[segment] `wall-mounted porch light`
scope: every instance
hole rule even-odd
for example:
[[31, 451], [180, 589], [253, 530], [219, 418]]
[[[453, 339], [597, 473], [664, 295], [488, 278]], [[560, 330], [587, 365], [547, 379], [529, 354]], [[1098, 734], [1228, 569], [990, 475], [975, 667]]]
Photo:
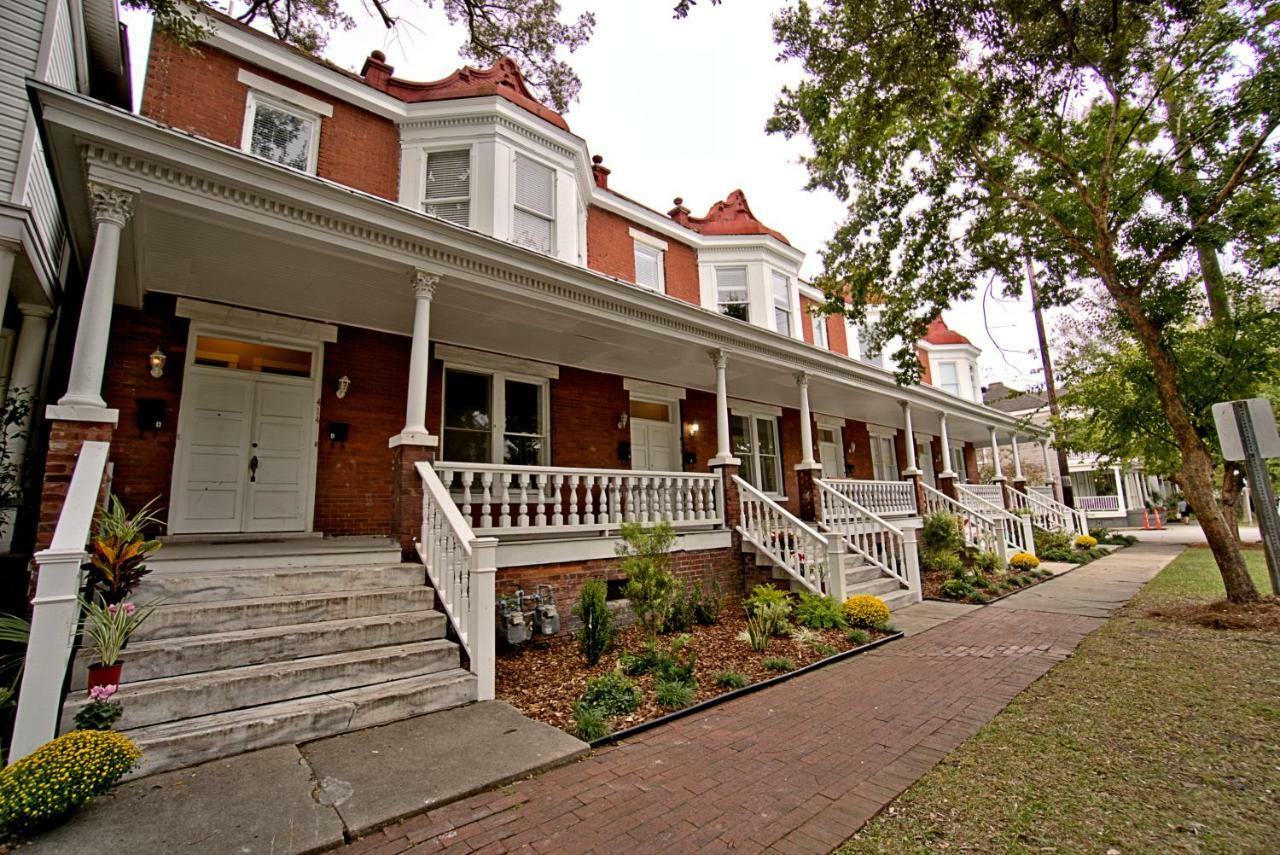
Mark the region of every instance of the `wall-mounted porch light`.
[[700, 429], [699, 422], [695, 421], [690, 423], [688, 429], [690, 437], [696, 437]]
[[344, 399], [349, 390], [351, 383], [349, 376], [343, 375], [337, 382], [336, 398]]
[[162, 377], [164, 372], [164, 368], [167, 358], [158, 346], [149, 356], [149, 372], [152, 377], [158, 379]]
[[624, 411], [620, 416], [617, 425], [619, 430], [626, 429], [629, 423], [629, 413]]

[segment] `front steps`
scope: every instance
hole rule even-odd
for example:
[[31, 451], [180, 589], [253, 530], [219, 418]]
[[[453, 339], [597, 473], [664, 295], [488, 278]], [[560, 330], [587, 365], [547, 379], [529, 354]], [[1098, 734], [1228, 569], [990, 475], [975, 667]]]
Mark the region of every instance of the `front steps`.
[[[847, 596], [870, 594], [881, 598], [892, 612], [917, 602], [919, 598], [901, 582], [877, 566], [862, 563], [858, 555], [846, 553], [844, 557], [844, 570]], [[773, 580], [789, 582], [790, 589], [797, 593], [806, 589], [785, 570], [776, 566], [768, 556], [744, 540], [742, 550], [754, 556], [757, 566], [767, 568]]]
[[[298, 742], [390, 722], [475, 701], [475, 677], [460, 667], [460, 648], [445, 638], [446, 618], [434, 609], [434, 591], [426, 586], [423, 566], [399, 563], [399, 548], [385, 540], [297, 538], [263, 542], [174, 543], [163, 549], [131, 599], [140, 605], [162, 596], [162, 603], [134, 636], [124, 654], [124, 676], [117, 696], [125, 711], [117, 726], [143, 749], [143, 775], [278, 744]], [[86, 663], [82, 655], [75, 664], [63, 719], [64, 730], [86, 702]]]

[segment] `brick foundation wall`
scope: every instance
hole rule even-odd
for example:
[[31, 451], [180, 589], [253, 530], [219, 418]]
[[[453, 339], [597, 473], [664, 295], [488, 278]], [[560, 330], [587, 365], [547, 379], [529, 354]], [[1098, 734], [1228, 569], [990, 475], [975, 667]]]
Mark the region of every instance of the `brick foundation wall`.
[[267, 70], [242, 61], [204, 43], [195, 52], [180, 46], [157, 31], [153, 31], [140, 113], [170, 126], [237, 148], [241, 145], [249, 88], [236, 78], [241, 68], [333, 106], [333, 115], [321, 118], [317, 171], [318, 176], [394, 201], [398, 198], [400, 147], [399, 133], [394, 123]]
[[635, 282], [634, 240], [628, 229], [634, 228], [665, 241], [669, 247], [664, 254], [664, 274], [665, 290], [668, 295], [699, 306], [701, 301], [696, 249], [599, 207], [588, 207], [587, 224], [588, 267], [599, 272], [631, 282]]

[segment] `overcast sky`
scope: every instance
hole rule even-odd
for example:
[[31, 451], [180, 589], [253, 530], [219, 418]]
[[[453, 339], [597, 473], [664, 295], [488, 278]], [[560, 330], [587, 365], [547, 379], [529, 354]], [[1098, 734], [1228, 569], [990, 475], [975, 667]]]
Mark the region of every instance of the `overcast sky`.
[[[566, 15], [591, 7], [598, 17], [594, 38], [570, 59], [582, 81], [581, 98], [566, 114], [569, 125], [612, 170], [611, 187], [665, 213], [678, 195], [697, 216], [738, 187], [745, 192], [755, 215], [808, 254], [804, 275], [819, 273], [818, 252], [843, 214], [841, 203], [826, 191], [805, 191], [806, 172], [798, 162], [806, 143], [765, 134], [764, 126], [780, 88], [800, 76], [797, 67], [777, 62], [770, 24], [773, 11], [783, 4], [769, 0], [729, 0], [719, 8], [700, 2], [685, 21], [672, 19], [673, 0], [633, 0], [593, 3], [564, 0]], [[416, 0], [389, 0], [386, 8], [402, 22], [390, 32], [355, 0], [342, 3], [357, 20], [356, 29], [333, 34], [324, 53], [328, 60], [357, 72], [371, 49], [383, 49], [398, 78], [429, 80], [443, 77], [461, 64], [456, 51], [462, 34], [449, 28], [441, 13]], [[1028, 301], [1010, 302], [993, 293], [982, 300], [986, 283], [977, 283], [977, 297], [944, 313], [948, 323], [982, 348], [983, 383], [1000, 380], [1018, 387], [1041, 382], [1034, 326]], [[125, 10], [122, 15], [130, 30], [136, 99], [142, 90], [150, 25], [147, 15]]]

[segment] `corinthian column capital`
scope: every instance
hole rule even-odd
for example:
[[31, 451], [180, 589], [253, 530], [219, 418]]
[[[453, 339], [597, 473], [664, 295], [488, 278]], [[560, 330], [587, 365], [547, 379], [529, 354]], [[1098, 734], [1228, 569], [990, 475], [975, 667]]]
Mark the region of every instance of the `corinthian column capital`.
[[109, 185], [91, 181], [88, 185], [93, 220], [99, 224], [107, 222], [123, 227], [133, 215], [136, 193]]

